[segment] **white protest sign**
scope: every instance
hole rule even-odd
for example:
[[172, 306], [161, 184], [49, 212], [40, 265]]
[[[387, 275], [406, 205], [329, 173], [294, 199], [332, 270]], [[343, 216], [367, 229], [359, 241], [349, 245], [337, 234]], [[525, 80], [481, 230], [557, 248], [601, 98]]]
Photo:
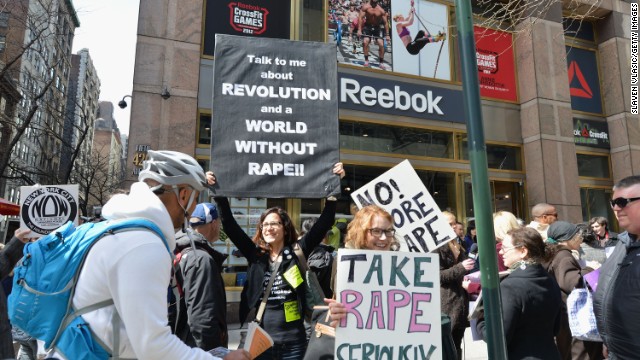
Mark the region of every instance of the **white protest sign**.
[[339, 249], [337, 259], [337, 301], [343, 303], [348, 313], [336, 328], [335, 356], [336, 360], [357, 359], [396, 360], [394, 359], [442, 359], [439, 260], [437, 255], [425, 253], [405, 253], [390, 251], [381, 251], [346, 249]]
[[350, 196], [359, 208], [372, 204], [380, 206], [392, 215], [395, 227], [401, 246], [401, 251], [420, 252], [429, 252], [445, 244], [456, 237], [454, 231], [443, 216], [441, 211], [407, 159], [367, 184], [353, 192]]
[[73, 221], [77, 225], [78, 205], [78, 198], [79, 186], [77, 185], [48, 185], [22, 186], [20, 192], [20, 204], [21, 208], [20, 221], [20, 226], [31, 230], [30, 237], [37, 237], [46, 235], [60, 227], [69, 221]]

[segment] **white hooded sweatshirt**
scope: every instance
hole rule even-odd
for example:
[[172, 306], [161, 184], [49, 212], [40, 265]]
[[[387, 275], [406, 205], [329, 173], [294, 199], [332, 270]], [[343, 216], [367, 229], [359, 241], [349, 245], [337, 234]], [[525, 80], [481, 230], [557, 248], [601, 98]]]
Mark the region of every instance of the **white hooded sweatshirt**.
[[[219, 359], [198, 348], [190, 348], [172, 334], [168, 325], [167, 290], [170, 282], [172, 259], [162, 240], [151, 232], [134, 230], [122, 232], [108, 236], [98, 242], [90, 251], [80, 275], [73, 300], [73, 304], [77, 309], [112, 298], [115, 304], [83, 315], [97, 337], [109, 347], [113, 346], [112, 318], [115, 308], [122, 320], [120, 331], [120, 358], [155, 359]], [[129, 195], [116, 195], [103, 207], [102, 214], [107, 220], [113, 220], [137, 217], [147, 219], [155, 223], [162, 230], [172, 252], [175, 247], [175, 233], [170, 215], [163, 204], [156, 195], [151, 192], [145, 183], [133, 183]]]

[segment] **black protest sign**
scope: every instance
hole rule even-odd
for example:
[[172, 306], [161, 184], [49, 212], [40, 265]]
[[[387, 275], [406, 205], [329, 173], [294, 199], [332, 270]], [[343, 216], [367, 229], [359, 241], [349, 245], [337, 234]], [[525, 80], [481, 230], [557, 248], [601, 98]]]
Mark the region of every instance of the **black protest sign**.
[[333, 47], [329, 44], [272, 39], [261, 39], [217, 34], [216, 40], [213, 89], [211, 166], [218, 179], [214, 191], [216, 195], [239, 197], [302, 198], [318, 198], [337, 194], [341, 191], [339, 177], [332, 173], [333, 165], [339, 161], [337, 88], [337, 66]]

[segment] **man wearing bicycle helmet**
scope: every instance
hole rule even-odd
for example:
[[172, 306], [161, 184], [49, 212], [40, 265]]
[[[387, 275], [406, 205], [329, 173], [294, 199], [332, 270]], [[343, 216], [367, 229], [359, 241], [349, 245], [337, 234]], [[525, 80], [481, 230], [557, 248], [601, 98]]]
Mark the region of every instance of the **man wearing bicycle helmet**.
[[[114, 234], [96, 243], [89, 253], [80, 273], [72, 303], [77, 309], [113, 298], [114, 304], [82, 315], [95, 335], [110, 349], [116, 348], [120, 358], [154, 359], [218, 359], [198, 348], [191, 348], [172, 335], [167, 322], [167, 287], [170, 281], [172, 257], [161, 238], [149, 231], [133, 229]], [[139, 182], [132, 184], [129, 195], [121, 194], [113, 196], [102, 209], [102, 216], [109, 221], [133, 218], [145, 218], [155, 223], [162, 231], [172, 252], [176, 246], [175, 235], [176, 229], [183, 227], [186, 218], [195, 206], [200, 192], [205, 190], [206, 182], [205, 174], [194, 158], [178, 152], [150, 150], [139, 176]], [[225, 360], [249, 359], [248, 353], [242, 349], [226, 355]], [[121, 320], [119, 325], [112, 320], [118, 316]], [[118, 336], [114, 337], [114, 328]]]

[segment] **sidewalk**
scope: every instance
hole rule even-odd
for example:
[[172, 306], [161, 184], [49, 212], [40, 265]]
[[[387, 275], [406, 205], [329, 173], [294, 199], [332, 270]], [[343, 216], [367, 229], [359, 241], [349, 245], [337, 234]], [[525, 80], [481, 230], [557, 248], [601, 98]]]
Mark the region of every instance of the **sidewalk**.
[[[471, 337], [471, 332], [469, 328], [467, 328], [462, 346], [463, 348], [463, 360], [487, 360], [488, 358], [486, 342], [482, 341], [473, 341]], [[228, 324], [229, 340], [229, 349], [237, 349], [240, 339], [240, 332], [247, 329], [246, 323], [242, 330], [239, 323]]]

